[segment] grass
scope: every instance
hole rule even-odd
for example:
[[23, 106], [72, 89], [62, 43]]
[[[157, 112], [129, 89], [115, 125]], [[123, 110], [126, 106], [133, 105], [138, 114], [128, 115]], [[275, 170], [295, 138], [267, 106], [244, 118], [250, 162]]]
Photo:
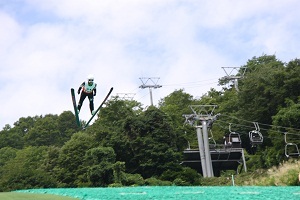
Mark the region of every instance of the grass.
[[11, 200], [79, 200], [76, 198], [68, 197], [55, 195], [45, 194], [32, 194], [28, 193], [12, 192], [1, 192], [0, 195], [0, 199]]
[[270, 185], [275, 186], [283, 186], [296, 185], [300, 184], [300, 161], [298, 160], [293, 160], [285, 162], [277, 167], [273, 167], [269, 169], [262, 172], [261, 175], [257, 176], [251, 178], [245, 182], [245, 185], [261, 185], [261, 186], [265, 185], [270, 186]]

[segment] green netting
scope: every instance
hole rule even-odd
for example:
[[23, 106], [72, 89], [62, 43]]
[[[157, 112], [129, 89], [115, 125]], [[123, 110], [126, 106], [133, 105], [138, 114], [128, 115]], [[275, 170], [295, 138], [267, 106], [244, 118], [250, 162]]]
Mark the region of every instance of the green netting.
[[109, 188], [72, 188], [50, 189], [39, 189], [19, 190], [15, 192], [39, 193], [50, 194], [55, 194], [65, 196], [75, 197], [84, 200], [133, 200], [169, 200], [173, 199], [188, 200], [213, 200], [217, 199], [226, 200], [278, 200], [286, 199], [291, 200], [300, 200], [300, 187], [270, 187], [253, 187], [247, 186], [241, 187], [237, 186], [213, 187], [185, 187], [175, 186], [155, 187], [131, 187]]

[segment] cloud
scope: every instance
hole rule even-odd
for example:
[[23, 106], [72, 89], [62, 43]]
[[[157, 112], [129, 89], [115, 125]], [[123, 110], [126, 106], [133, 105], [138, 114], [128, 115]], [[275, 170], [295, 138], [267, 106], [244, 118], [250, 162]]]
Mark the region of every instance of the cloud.
[[[287, 62], [299, 56], [299, 26], [297, 20], [300, 16], [298, 10], [300, 4], [297, 0], [278, 1], [263, 1], [255, 0], [250, 2], [222, 0], [203, 1], [191, 0], [155, 0], [149, 1], [131, 0], [125, 1], [119, 0], [105, 1], [63, 0], [26, 0], [17, 2], [13, 1], [0, 4], [0, 22], [2, 26], [0, 33], [0, 88], [2, 109], [0, 115], [0, 126], [7, 124], [11, 125], [21, 117], [50, 114], [59, 114], [66, 110], [72, 110], [70, 87], [77, 89], [90, 73], [94, 74], [95, 80], [98, 84], [98, 93], [95, 99], [95, 106], [99, 105], [111, 86], [115, 88], [112, 95], [119, 93], [136, 93], [134, 98], [146, 106], [150, 104], [149, 90], [139, 88], [142, 83], [139, 77], [159, 77], [158, 83], [163, 87], [153, 90], [153, 100], [155, 104], [161, 99], [177, 89], [182, 89], [194, 96], [200, 96], [208, 91], [212, 87], [217, 87], [217, 80], [225, 75], [221, 67], [237, 67], [243, 65], [254, 56], [259, 56], [263, 54], [276, 54], [279, 59]], [[88, 102], [84, 102], [81, 119], [87, 120], [89, 116]]]

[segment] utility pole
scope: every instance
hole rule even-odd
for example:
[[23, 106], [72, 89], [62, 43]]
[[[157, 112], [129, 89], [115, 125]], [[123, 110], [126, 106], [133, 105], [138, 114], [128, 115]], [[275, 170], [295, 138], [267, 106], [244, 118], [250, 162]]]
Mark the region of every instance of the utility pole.
[[212, 125], [215, 120], [216, 120], [218, 115], [213, 115], [213, 113], [214, 109], [218, 106], [214, 105], [191, 105], [190, 107], [193, 112], [193, 114], [187, 115], [183, 115], [186, 119], [186, 123], [188, 123], [196, 128], [198, 143], [199, 150], [201, 162], [203, 177], [214, 177], [212, 164], [210, 150], [209, 145], [208, 130]]
[[[226, 80], [233, 81], [234, 83], [234, 84], [236, 91], [239, 91], [238, 86], [238, 80], [242, 78], [243, 78], [246, 71], [246, 67], [222, 67], [224, 71], [226, 74], [226, 76], [221, 79], [226, 81], [228, 81]], [[232, 75], [232, 72], [235, 71], [237, 72], [237, 75]], [[227, 71], [229, 69], [232, 71]], [[241, 69], [243, 70], [240, 70]]]
[[[154, 89], [162, 87], [162, 86], [157, 84], [157, 83], [160, 78], [156, 77], [147, 78], [141, 77], [143, 78], [138, 78], [142, 81], [142, 85], [138, 87], [143, 89], [148, 88], [149, 88], [150, 96], [151, 105], [153, 106], [152, 90], [153, 87]], [[152, 83], [148, 84], [146, 83], [150, 82]], [[154, 80], [156, 79], [157, 81], [155, 82]]]

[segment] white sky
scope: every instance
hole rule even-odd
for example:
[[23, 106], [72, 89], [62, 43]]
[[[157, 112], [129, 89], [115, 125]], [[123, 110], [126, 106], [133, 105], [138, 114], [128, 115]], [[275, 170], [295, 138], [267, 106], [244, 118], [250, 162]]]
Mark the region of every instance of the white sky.
[[[153, 90], [153, 100], [154, 104], [177, 89], [182, 89], [195, 97], [201, 96], [212, 88], [217, 88], [218, 79], [226, 75], [221, 67], [238, 67], [246, 64], [248, 59], [265, 54], [276, 55], [278, 59], [287, 62], [299, 57], [300, 47], [300, 0], [253, 0], [249, 1], [235, 0], [49, 0], [0, 0], [0, 106], [0, 128], [7, 124], [12, 125], [22, 117], [50, 114], [59, 114], [67, 110], [73, 111], [70, 88], [76, 88], [86, 79], [88, 74], [94, 74], [98, 92], [95, 98], [95, 107], [98, 106], [110, 88], [115, 87], [112, 95], [134, 93], [134, 99], [146, 106], [150, 105], [149, 88], [141, 89], [142, 82], [139, 78], [159, 77], [157, 84], [163, 87]], [[90, 115], [87, 98], [81, 111], [81, 118], [87, 121]]]

